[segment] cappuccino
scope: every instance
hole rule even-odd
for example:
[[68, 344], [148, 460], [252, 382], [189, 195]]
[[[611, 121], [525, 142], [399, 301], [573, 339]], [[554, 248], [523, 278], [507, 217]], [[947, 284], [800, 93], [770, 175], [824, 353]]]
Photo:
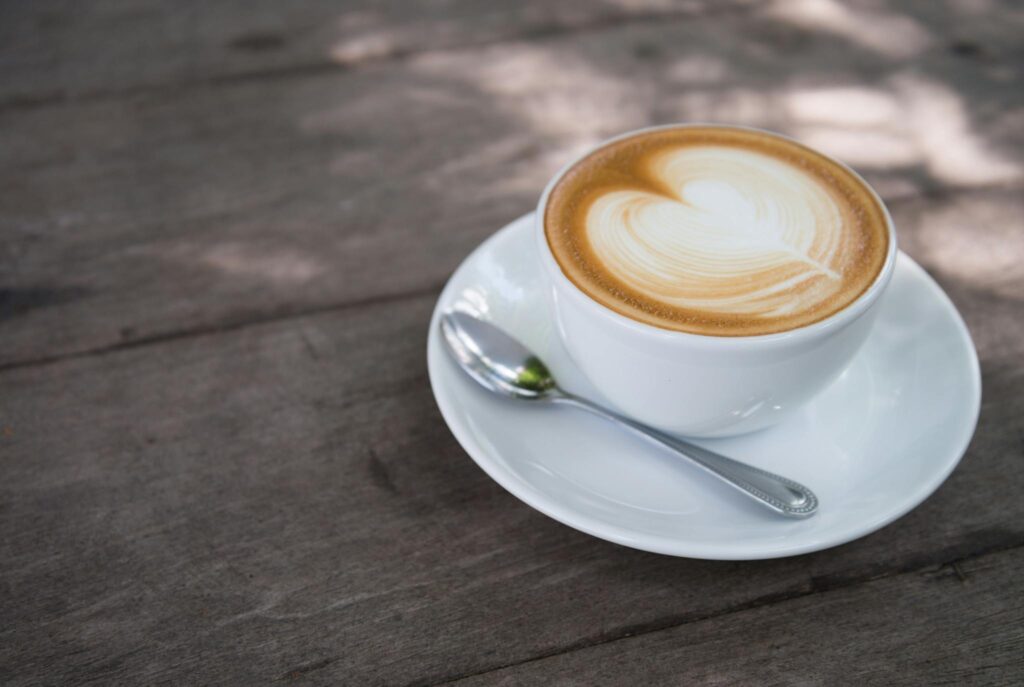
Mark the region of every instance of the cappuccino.
[[664, 329], [711, 336], [755, 336], [782, 332], [818, 322], [850, 305], [875, 281], [885, 263], [890, 241], [886, 213], [871, 190], [844, 166], [795, 142], [763, 132], [729, 127], [700, 126], [653, 129], [608, 143], [575, 164], [559, 179], [550, 193], [543, 218], [544, 234], [555, 260], [567, 278], [592, 299], [625, 317]]

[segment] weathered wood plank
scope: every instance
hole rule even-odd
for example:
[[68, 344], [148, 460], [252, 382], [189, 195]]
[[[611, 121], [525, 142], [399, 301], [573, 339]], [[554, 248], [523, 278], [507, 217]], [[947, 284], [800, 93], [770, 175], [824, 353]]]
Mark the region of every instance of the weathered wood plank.
[[[0, 6], [0, 60], [5, 66], [5, 78], [0, 84], [0, 104], [27, 104], [173, 85], [348, 67], [424, 52], [604, 28], [625, 22], [660, 22], [756, 9], [802, 27], [824, 32], [899, 60], [949, 48], [967, 57], [985, 59], [1017, 43], [1024, 17], [1013, 1], [939, 4], [925, 0], [907, 2], [782, 0], [767, 6], [745, 0], [678, 0], [668, 3], [658, 0], [596, 3], [579, 0], [484, 3], [460, 0], [418, 2], [301, 0], [282, 4], [273, 0], [162, 3], [151, 0], [108, 0], [86, 3], [55, 0], [9, 2]], [[788, 37], [785, 49], [799, 49], [800, 37]]]
[[678, 120], [720, 120], [760, 125], [788, 132], [840, 155], [865, 172], [888, 198], [990, 185], [1018, 185], [1024, 163], [1024, 97], [1016, 48], [994, 42], [983, 56], [930, 48], [913, 57], [896, 57], [787, 17], [727, 16], [656, 25], [644, 25], [468, 51], [438, 52], [352, 71], [143, 94], [0, 114], [0, 221], [5, 237], [0, 254], [5, 334], [0, 341], [0, 366], [389, 296], [433, 290], [480, 239], [532, 206], [545, 180], [574, 151], [607, 135], [651, 123]]
[[[2, 376], [0, 567], [0, 681], [13, 685], [44, 683], [261, 683], [298, 674], [325, 684], [426, 684], [705, 617], [746, 605], [766, 603], [1024, 543], [1024, 478], [1019, 463], [1024, 383], [1019, 344], [985, 365], [986, 401], [978, 434], [964, 462], [942, 489], [919, 509], [875, 535], [834, 550], [792, 559], [751, 563], [694, 562], [632, 551], [579, 534], [532, 511], [492, 483], [460, 450], [434, 407], [423, 366], [425, 327], [434, 298], [429, 295], [4, 372]], [[978, 335], [1005, 325], [985, 320]], [[965, 294], [981, 288], [965, 282]], [[990, 296], [976, 296], [983, 309]]]
[[624, 21], [651, 21], [690, 16], [712, 9], [718, 13], [751, 4], [748, 0], [685, 0], [668, 4], [657, 0], [622, 3], [596, 3], [579, 0], [481, 3], [470, 0], [430, 0], [423, 2], [352, 0], [342, 3], [325, 0], [294, 0], [283, 4], [274, 0], [224, 0], [215, 3], [187, 0], [170, 5], [152, 0], [108, 0], [86, 3], [55, 0], [4, 3], [0, 8], [0, 60], [5, 66], [5, 78], [0, 84], [0, 103], [34, 103], [138, 89], [346, 67], [431, 50], [477, 45], [495, 41], [600, 28]]
[[938, 568], [905, 574], [823, 594], [744, 611], [521, 665], [453, 683], [460, 686], [540, 684], [561, 686], [609, 684], [675, 685], [683, 684], [758, 685], [850, 684], [865, 685], [1019, 685], [1024, 679], [1024, 608], [1019, 595], [1019, 571], [1024, 562], [1024, 551], [1017, 549]]

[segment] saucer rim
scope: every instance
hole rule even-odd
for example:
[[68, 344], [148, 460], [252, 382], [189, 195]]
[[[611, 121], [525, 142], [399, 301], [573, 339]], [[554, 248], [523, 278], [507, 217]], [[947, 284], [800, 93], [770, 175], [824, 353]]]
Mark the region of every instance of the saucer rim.
[[450, 300], [456, 277], [493, 242], [525, 225], [531, 229], [535, 210], [510, 222], [483, 241], [462, 260], [447, 281], [432, 310], [427, 339], [427, 367], [431, 390], [446, 425], [469, 456], [489, 477], [522, 502], [564, 525], [598, 538], [632, 548], [672, 556], [712, 560], [758, 560], [794, 556], [839, 546], [877, 531], [902, 517], [921, 504], [943, 484], [965, 455], [976, 429], [981, 407], [981, 373], [976, 348], [960, 313], [939, 284], [905, 252], [899, 251], [894, 272], [902, 265], [924, 281], [942, 305], [943, 315], [951, 318], [970, 367], [969, 386], [961, 396], [965, 398], [964, 407], [973, 409], [969, 421], [961, 424], [961, 430], [941, 467], [895, 508], [841, 529], [837, 536], [810, 538], [791, 545], [775, 543], [763, 546], [737, 545], [725, 540], [712, 544], [641, 533], [598, 522], [544, 495], [513, 471], [502, 466], [456, 416], [456, 392], [450, 391], [451, 399], [439, 387], [440, 368], [430, 362], [444, 356], [436, 329], [444, 304]]

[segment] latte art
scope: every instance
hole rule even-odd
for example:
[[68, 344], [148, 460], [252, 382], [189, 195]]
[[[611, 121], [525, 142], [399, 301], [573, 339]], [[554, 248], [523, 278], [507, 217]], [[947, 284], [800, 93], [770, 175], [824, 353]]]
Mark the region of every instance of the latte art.
[[679, 307], [710, 309], [721, 312], [773, 316], [788, 314], [819, 301], [841, 287], [841, 278], [832, 265], [841, 246], [842, 215], [826, 191], [812, 178], [789, 165], [760, 154], [728, 148], [692, 147], [661, 153], [652, 163], [652, 173], [673, 192], [673, 198], [640, 190], [613, 190], [595, 199], [585, 219], [587, 237], [596, 256], [613, 275], [654, 299]]
[[544, 225], [553, 254], [567, 276], [591, 297], [629, 317], [670, 329], [717, 335], [743, 335], [772, 333], [812, 323], [845, 306], [865, 290], [880, 269], [888, 246], [884, 215], [867, 188], [840, 165], [784, 139], [746, 130], [722, 128], [678, 128], [642, 134], [607, 146], [582, 161], [561, 180], [550, 197]]

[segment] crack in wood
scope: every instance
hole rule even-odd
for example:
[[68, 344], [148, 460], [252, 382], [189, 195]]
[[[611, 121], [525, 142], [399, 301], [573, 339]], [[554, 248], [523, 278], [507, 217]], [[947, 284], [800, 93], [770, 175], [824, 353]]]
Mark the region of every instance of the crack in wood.
[[334, 662], [335, 658], [327, 658], [317, 661], [301, 665], [286, 671], [276, 678], [277, 681], [292, 680], [298, 679], [305, 676], [309, 673], [322, 669]]
[[381, 489], [393, 495], [397, 495], [399, 491], [388, 467], [381, 459], [375, 450], [371, 447], [369, 450], [368, 472], [372, 482]]
[[315, 361], [319, 361], [319, 355], [316, 348], [311, 341], [304, 329], [300, 328], [299, 331], [299, 336], [309, 356]]

